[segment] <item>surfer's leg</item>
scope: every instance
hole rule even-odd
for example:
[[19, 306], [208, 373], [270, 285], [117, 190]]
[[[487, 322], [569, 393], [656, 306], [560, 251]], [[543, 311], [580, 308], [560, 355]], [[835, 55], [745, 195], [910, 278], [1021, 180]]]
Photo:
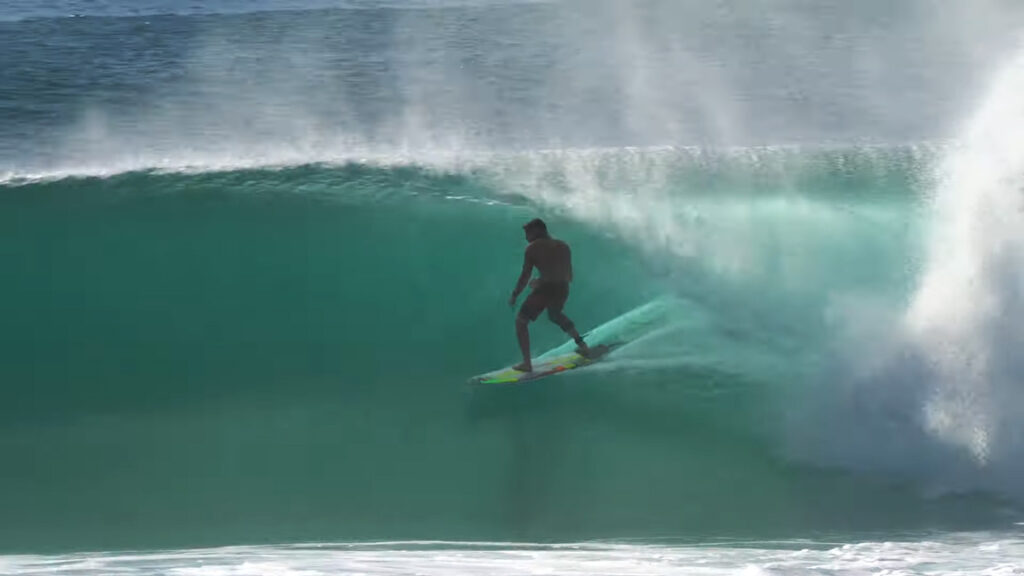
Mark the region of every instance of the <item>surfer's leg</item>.
[[589, 354], [589, 347], [583, 339], [576, 329], [574, 324], [571, 319], [566, 316], [560, 307], [553, 307], [548, 309], [548, 316], [550, 320], [561, 328], [565, 332], [572, 337], [579, 348], [580, 353], [585, 356]]
[[552, 287], [553, 292], [551, 300], [547, 308], [548, 318], [562, 329], [566, 333], [571, 336], [577, 345], [580, 354], [587, 356], [590, 351], [588, 346], [576, 329], [573, 321], [564, 314], [563, 309], [569, 295], [568, 285], [566, 284]]
[[523, 358], [523, 362], [512, 367], [517, 370], [527, 372], [532, 371], [532, 365], [530, 352], [529, 329], [529, 323], [537, 318], [546, 305], [544, 299], [543, 294], [534, 290], [527, 297], [520, 308], [516, 318], [516, 335]]
[[529, 329], [529, 319], [520, 314], [516, 319], [516, 333], [519, 345], [523, 358], [523, 362], [514, 366], [515, 370], [526, 372], [532, 371], [532, 365], [530, 352]]

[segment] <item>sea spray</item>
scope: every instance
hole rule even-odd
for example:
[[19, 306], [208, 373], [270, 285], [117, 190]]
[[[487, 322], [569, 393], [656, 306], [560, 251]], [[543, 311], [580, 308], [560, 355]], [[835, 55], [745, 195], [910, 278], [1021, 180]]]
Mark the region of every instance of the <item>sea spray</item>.
[[933, 376], [924, 410], [927, 429], [941, 440], [968, 450], [982, 468], [990, 465], [1019, 480], [1024, 446], [1024, 382], [1024, 335], [1020, 321], [1024, 316], [1024, 147], [1017, 135], [1024, 131], [1024, 109], [1019, 98], [1024, 89], [1024, 49], [1019, 50], [995, 78], [981, 104], [965, 126], [960, 145], [951, 149], [940, 167], [940, 181], [933, 197], [933, 219], [924, 271], [903, 322], [911, 343], [920, 351]]
[[1024, 497], [1021, 466], [1024, 441], [1024, 364], [1019, 353], [1024, 343], [1019, 321], [1024, 313], [1024, 201], [1021, 190], [1024, 179], [1024, 148], [1014, 135], [1024, 129], [1024, 111], [1018, 98], [1024, 87], [1024, 52], [1017, 52], [994, 78], [977, 109], [964, 125], [960, 138], [941, 153], [921, 197], [921, 225], [920, 258], [909, 253], [903, 267], [913, 275], [905, 296], [894, 298], [870, 292], [855, 292], [833, 300], [827, 311], [832, 351], [821, 372], [805, 384], [807, 408], [792, 412], [794, 452], [822, 464], [876, 472], [893, 480], [913, 482], [932, 494], [990, 489], [1015, 499]]

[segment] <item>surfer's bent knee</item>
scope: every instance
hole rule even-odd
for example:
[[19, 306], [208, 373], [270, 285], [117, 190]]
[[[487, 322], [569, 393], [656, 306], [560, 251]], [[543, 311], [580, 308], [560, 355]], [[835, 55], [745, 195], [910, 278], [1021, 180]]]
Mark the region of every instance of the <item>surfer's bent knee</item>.
[[549, 310], [548, 312], [548, 316], [551, 321], [557, 325], [564, 331], [569, 332], [575, 328], [574, 324], [562, 311], [556, 312]]

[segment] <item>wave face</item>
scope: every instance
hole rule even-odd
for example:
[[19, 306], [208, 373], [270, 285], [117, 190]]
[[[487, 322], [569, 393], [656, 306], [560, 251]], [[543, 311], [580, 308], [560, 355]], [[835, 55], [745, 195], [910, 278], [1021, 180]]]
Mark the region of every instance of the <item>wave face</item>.
[[[701, 171], [688, 151], [593, 151], [505, 158], [462, 174], [411, 167], [319, 166], [190, 174], [131, 173], [107, 178], [72, 178], [10, 186], [4, 190], [3, 383], [0, 415], [8, 474], [2, 482], [5, 543], [69, 542], [93, 547], [287, 540], [437, 538], [548, 539], [679, 534], [798, 534], [802, 531], [962, 525], [999, 521], [1004, 510], [984, 497], [939, 498], [897, 476], [844, 473], [827, 459], [803, 458], [799, 442], [830, 437], [830, 429], [795, 417], [820, 415], [814, 400], [837, 380], [827, 372], [845, 313], [880, 301], [899, 302], [915, 277], [906, 267], [915, 235], [915, 150], [784, 152], [722, 156]], [[676, 300], [672, 328], [621, 352], [612, 362], [526, 387], [467, 389], [466, 377], [509, 363], [516, 355], [511, 313], [504, 303], [522, 256], [521, 224], [538, 213], [575, 248], [577, 280], [567, 311], [579, 325], [589, 328], [654, 299]], [[567, 177], [579, 163], [615, 179], [651, 163], [700, 181], [733, 182], [733, 190], [712, 190], [667, 177], [668, 189], [641, 191], [630, 200], [618, 192], [578, 202]], [[540, 321], [532, 330], [538, 353], [565, 341], [558, 328]], [[525, 180], [553, 182], [533, 202], [509, 191]], [[864, 182], [889, 182], [891, 190], [863, 189]]]
[[[458, 2], [400, 7], [377, 4], [325, 10], [313, 3], [245, 8], [209, 4], [204, 12], [156, 3], [138, 15], [113, 2], [80, 19], [7, 11], [0, 19], [0, 392], [0, 543], [7, 550], [104, 549], [365, 540], [562, 541], [596, 538], [781, 538], [901, 530], [1001, 528], [1020, 518], [1019, 329], [1019, 150], [1000, 127], [1016, 125], [1020, 62], [999, 60], [1021, 8], [997, 2], [955, 5], [940, 18], [838, 6], [818, 11], [780, 0], [750, 13], [687, 8], [677, 3], [604, 4], [540, 3]], [[576, 280], [566, 313], [587, 329], [654, 301], [670, 303], [666, 328], [592, 367], [520, 387], [471, 388], [465, 379], [516, 360], [513, 314], [505, 304], [522, 262], [522, 223], [538, 215], [574, 249]], [[543, 320], [532, 327], [535, 353], [563, 344], [565, 336]], [[960, 128], [952, 118], [977, 99], [979, 111]], [[973, 49], [959, 60], [948, 54], [961, 41]]]

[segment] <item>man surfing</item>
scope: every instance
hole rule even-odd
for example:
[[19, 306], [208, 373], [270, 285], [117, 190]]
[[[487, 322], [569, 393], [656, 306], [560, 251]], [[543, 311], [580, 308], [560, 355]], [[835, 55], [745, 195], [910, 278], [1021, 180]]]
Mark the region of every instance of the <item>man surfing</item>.
[[[578, 352], [584, 356], [591, 354], [589, 348], [577, 331], [573, 322], [562, 312], [569, 295], [569, 285], [573, 278], [570, 247], [565, 242], [551, 237], [544, 222], [538, 217], [523, 226], [527, 243], [521, 274], [509, 300], [509, 306], [513, 308], [519, 296], [528, 283], [532, 289], [520, 308], [516, 318], [516, 333], [523, 358], [523, 362], [512, 367], [517, 371], [532, 372], [529, 337], [529, 323], [536, 319], [543, 310], [547, 309], [549, 319], [573, 338], [578, 347]], [[530, 280], [534, 266], [539, 270], [539, 278]]]

